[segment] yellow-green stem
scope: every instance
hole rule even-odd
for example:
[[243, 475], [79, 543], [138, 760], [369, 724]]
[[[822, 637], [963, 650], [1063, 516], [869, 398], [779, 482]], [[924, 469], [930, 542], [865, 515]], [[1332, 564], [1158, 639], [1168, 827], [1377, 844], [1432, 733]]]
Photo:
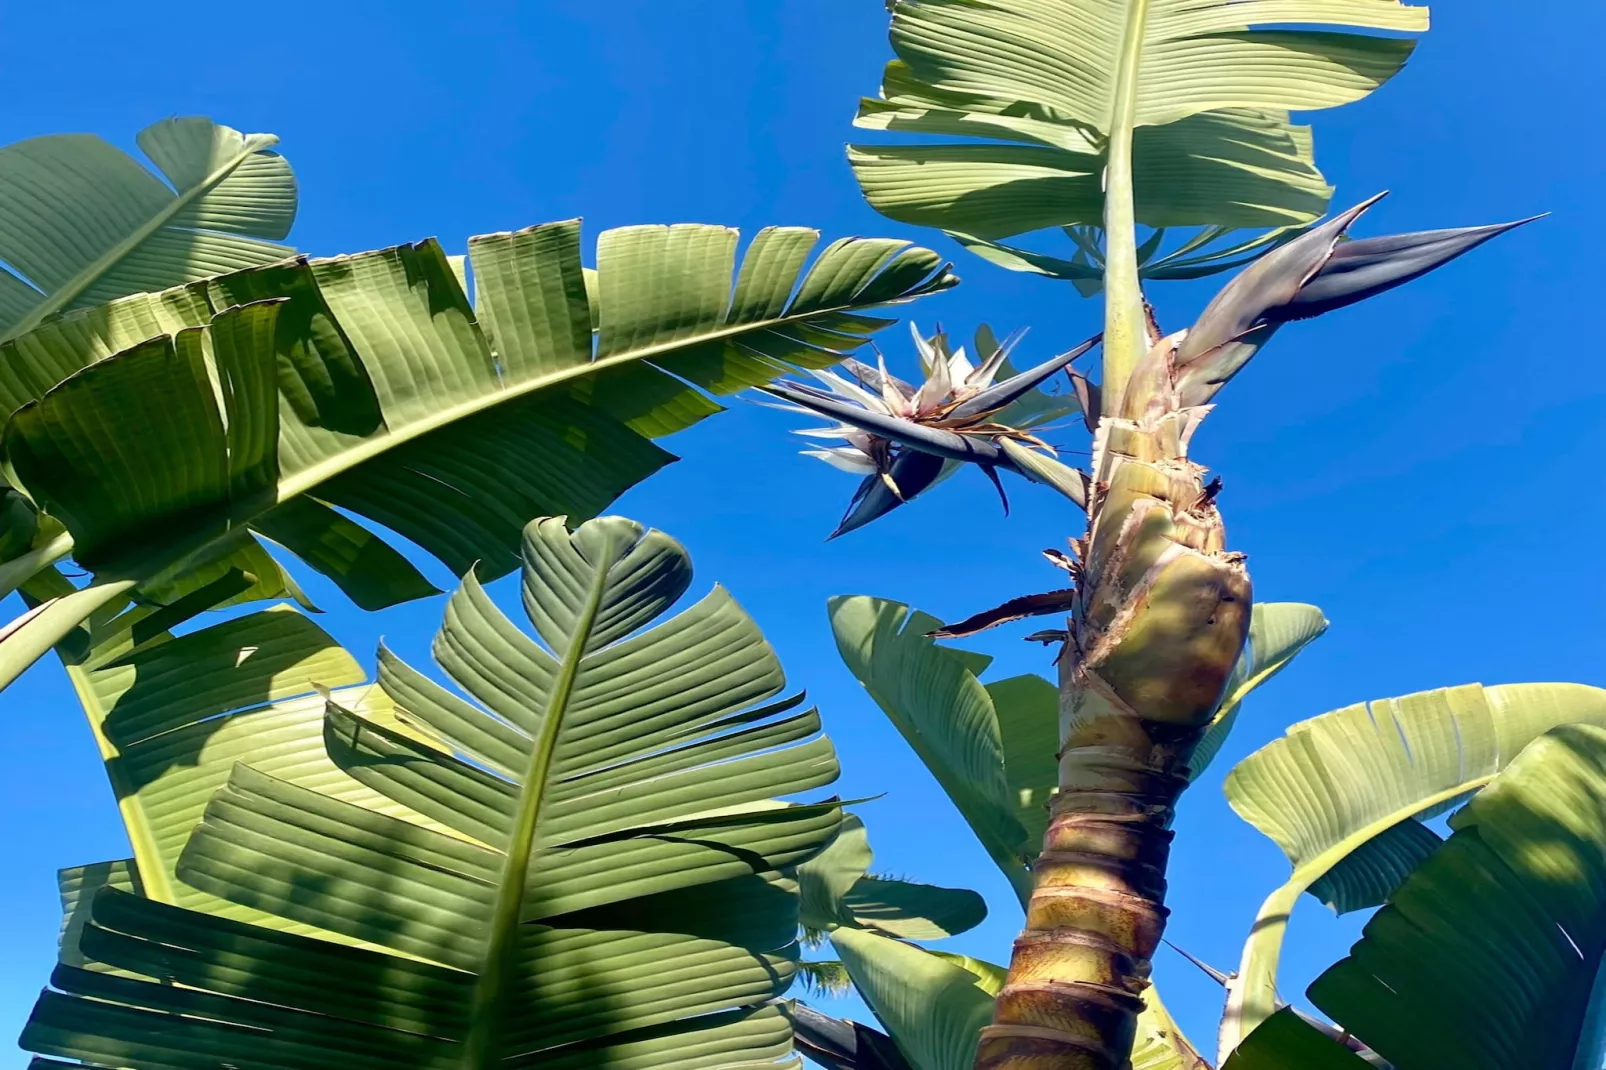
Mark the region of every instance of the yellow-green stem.
[[1295, 879], [1281, 886], [1267, 897], [1257, 914], [1244, 949], [1239, 971], [1228, 983], [1227, 1002], [1219, 1030], [1218, 1053], [1223, 1063], [1254, 1027], [1272, 1015], [1277, 1009], [1276, 977], [1281, 947], [1289, 920], [1299, 898], [1308, 888], [1310, 882]]
[[10, 594], [27, 581], [55, 562], [69, 556], [73, 547], [72, 537], [63, 531], [14, 558], [0, 564], [0, 599]]
[[1103, 385], [1106, 412], [1120, 412], [1120, 400], [1128, 379], [1147, 349], [1145, 318], [1138, 270], [1133, 163], [1133, 140], [1140, 69], [1150, 0], [1129, 0], [1113, 97], [1106, 158], [1104, 227], [1106, 244], [1104, 282], [1106, 302], [1103, 348]]

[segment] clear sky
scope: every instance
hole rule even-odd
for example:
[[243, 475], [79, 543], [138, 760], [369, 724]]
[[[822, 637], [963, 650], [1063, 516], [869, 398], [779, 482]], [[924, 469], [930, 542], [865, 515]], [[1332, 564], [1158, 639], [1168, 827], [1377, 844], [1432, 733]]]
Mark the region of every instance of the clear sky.
[[[1287, 874], [1281, 854], [1227, 809], [1219, 784], [1228, 767], [1295, 720], [1359, 700], [1472, 681], [1575, 680], [1606, 685], [1602, 470], [1601, 265], [1606, 8], [1573, 0], [1446, 3], [1406, 72], [1366, 102], [1315, 116], [1317, 156], [1345, 205], [1386, 187], [1396, 192], [1364, 221], [1362, 234], [1491, 222], [1549, 211], [1555, 214], [1401, 291], [1282, 333], [1229, 390], [1195, 442], [1195, 456], [1219, 472], [1232, 545], [1249, 553], [1258, 598], [1317, 602], [1334, 623], [1329, 634], [1253, 701], [1222, 758], [1183, 801], [1171, 876], [1172, 940], [1213, 964], [1231, 966], [1260, 899]], [[590, 230], [642, 221], [812, 225], [828, 235], [909, 235], [955, 256], [966, 284], [913, 310], [952, 329], [1032, 327], [1024, 354], [1041, 357], [1095, 331], [1100, 311], [1064, 285], [989, 267], [936, 236], [884, 221], [863, 204], [842, 156], [856, 97], [874, 91], [887, 50], [881, 0], [643, 0], [431, 3], [367, 0], [187, 5], [80, 0], [53, 4], [0, 3], [0, 74], [12, 104], [0, 113], [0, 143], [55, 132], [94, 132], [128, 148], [138, 128], [169, 115], [204, 114], [243, 130], [276, 132], [302, 183], [295, 244], [315, 254], [350, 252], [435, 235], [456, 252], [470, 235], [582, 215]], [[707, 582], [725, 583], [764, 626], [795, 684], [809, 689], [842, 753], [845, 796], [887, 795], [864, 810], [881, 871], [983, 890], [995, 912], [954, 948], [1001, 962], [1020, 917], [1003, 884], [940, 791], [838, 661], [823, 612], [829, 594], [871, 592], [951, 618], [1056, 583], [1037, 553], [1081, 529], [1070, 507], [1017, 483], [1009, 520], [981, 476], [968, 472], [871, 528], [826, 544], [855, 480], [796, 454], [789, 418], [743, 403], [666, 444], [685, 459], [625, 496], [616, 509], [682, 538]], [[44, 663], [0, 698], [0, 823], [7, 841], [0, 895], [0, 1034], [15, 1036], [54, 959], [56, 867], [126, 855], [127, 848], [87, 730], [57, 666]], [[418, 655], [438, 622], [439, 600], [364, 617], [315, 581], [328, 628], [366, 659], [380, 633]], [[1291, 932], [1282, 982], [1291, 996], [1348, 947], [1359, 927], [1306, 898]], [[1200, 1048], [1211, 1049], [1219, 992], [1178, 957], [1163, 951], [1156, 970], [1167, 1000]], [[1152, 293], [1167, 329], [1185, 325], [1214, 289], [1209, 283], [1164, 285]], [[1005, 672], [1049, 670], [1020, 625], [984, 637]], [[913, 360], [903, 334], [888, 337], [894, 362]]]

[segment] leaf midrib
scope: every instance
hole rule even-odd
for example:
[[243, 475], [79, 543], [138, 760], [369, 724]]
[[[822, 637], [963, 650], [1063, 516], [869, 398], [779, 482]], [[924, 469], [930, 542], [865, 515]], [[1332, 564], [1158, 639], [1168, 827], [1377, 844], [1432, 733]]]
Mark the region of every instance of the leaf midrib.
[[177, 192], [173, 200], [144, 224], [103, 254], [61, 287], [49, 294], [10, 329], [0, 333], [0, 342], [22, 335], [74, 301], [94, 283], [165, 226], [186, 207], [218, 186], [254, 154], [278, 143], [278, 137], [269, 133], [246, 136], [242, 150], [191, 188]]
[[[581, 363], [565, 369], [476, 396], [403, 425], [397, 429], [380, 432], [359, 442], [331, 457], [278, 481], [272, 491], [243, 499], [225, 515], [233, 534], [259, 515], [385, 453], [469, 417], [530, 394], [597, 373], [707, 343], [770, 330], [839, 313], [865, 309], [874, 305], [840, 304], [804, 313], [736, 324]], [[159, 566], [167, 568], [190, 556], [199, 555], [229, 535], [221, 532]], [[142, 581], [158, 570], [154, 569], [112, 573], [118, 577]], [[71, 554], [71, 538], [68, 534], [66, 550], [58, 556]]]
[[614, 555], [613, 539], [609, 536], [598, 554], [595, 572], [560, 664], [521, 786], [515, 819], [499, 879], [490, 932], [469, 1011], [469, 1026], [462, 1062], [463, 1070], [480, 1070], [498, 1061], [497, 1052], [511, 951], [516, 947], [535, 836], [551, 772], [552, 762], [580, 665], [594, 629]]

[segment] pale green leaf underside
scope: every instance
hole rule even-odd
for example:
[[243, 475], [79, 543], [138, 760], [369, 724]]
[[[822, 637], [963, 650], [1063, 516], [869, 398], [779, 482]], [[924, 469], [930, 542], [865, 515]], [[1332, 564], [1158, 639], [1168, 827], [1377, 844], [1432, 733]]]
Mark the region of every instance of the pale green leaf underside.
[[1412, 857], [1432, 846], [1413, 830], [1396, 830], [1403, 822], [1431, 817], [1485, 786], [1532, 741], [1556, 726], [1580, 723], [1606, 726], [1606, 690], [1575, 684], [1522, 684], [1487, 687], [1473, 684], [1347, 707], [1292, 726], [1287, 735], [1247, 757], [1229, 775], [1224, 786], [1233, 809], [1277, 843], [1294, 867], [1289, 879], [1266, 898], [1246, 945], [1237, 978], [1231, 983], [1220, 1052], [1224, 1056], [1276, 1009], [1276, 977], [1286, 926], [1299, 897], [1356, 852], [1368, 848], [1347, 873], [1339, 870], [1325, 889], [1328, 900], [1347, 910], [1376, 904]]
[[[789, 1035], [765, 1003], [782, 993], [796, 970], [797, 886], [788, 873], [830, 841], [841, 819], [834, 805], [786, 807], [772, 800], [830, 782], [838, 769], [815, 713], [773, 698], [785, 684], [774, 656], [747, 616], [719, 589], [673, 617], [664, 614], [691, 580], [683, 549], [666, 537], [612, 517], [566, 532], [560, 520], [530, 525], [523, 596], [539, 640], [513, 625], [470, 578], [452, 599], [434, 653], [466, 698], [383, 654], [378, 684], [400, 724], [331, 703], [324, 737], [338, 768], [390, 803], [422, 815], [433, 827], [340, 800], [241, 764], [209, 805], [178, 866], [179, 880], [216, 896], [362, 944], [356, 947], [237, 923], [108, 891], [96, 896], [79, 946], [106, 967], [181, 981], [182, 989], [87, 970], [59, 969], [23, 1040], [31, 1050], [94, 1062], [165, 1065], [175, 1051], [202, 1052], [213, 1061], [320, 1067], [339, 1051], [353, 1064], [446, 1067], [507, 1065], [718, 1068], [771, 1065], [788, 1051]], [[152, 1030], [141, 1024], [181, 1008], [191, 1015], [180, 1030]], [[269, 1039], [239, 1033], [236, 1026], [272, 1027]], [[498, 924], [504, 903], [513, 904], [515, 925]]]
[[1308, 889], [1309, 893], [1339, 915], [1381, 904], [1421, 861], [1438, 849], [1442, 842], [1437, 833], [1414, 817], [1401, 822], [1363, 844], [1332, 867]]
[[1488, 687], [1468, 685], [1350, 706], [1292, 726], [1287, 735], [1246, 758], [1227, 776], [1226, 791], [1234, 810], [1277, 843], [1297, 870], [1305, 868], [1369, 829], [1391, 826], [1409, 817], [1427, 817], [1489, 781], [1528, 743], [1557, 725], [1581, 722], [1606, 724], [1606, 690], [1575, 684], [1519, 684]]
[[1454, 1065], [1472, 1070], [1504, 1070], [1519, 1066], [1543, 1070], [1564, 1070], [1597, 1064], [1599, 1037], [1589, 1021], [1598, 1015], [1596, 978], [1606, 938], [1606, 732], [1599, 724], [1556, 728], [1529, 747], [1455, 818], [1455, 832], [1441, 849], [1419, 866], [1368, 924], [1348, 957], [1319, 977], [1309, 991], [1316, 1005], [1402, 1070]]
[[852, 152], [855, 171], [872, 205], [894, 218], [987, 240], [1051, 226], [1103, 223], [1102, 161], [1114, 117], [1116, 83], [1127, 76], [1134, 87], [1134, 168], [1137, 221], [1154, 226], [1215, 225], [1276, 228], [1307, 222], [1324, 212], [1330, 191], [1314, 165], [1308, 128], [1290, 125], [1287, 113], [1342, 105], [1365, 96], [1401, 69], [1414, 43], [1401, 36], [1427, 29], [1427, 9], [1384, 0], [1143, 0], [1136, 48], [1123, 47], [1135, 0], [909, 0], [894, 5], [891, 40], [898, 57], [887, 67], [879, 99], [863, 101], [857, 123], [861, 128], [965, 141], [897, 148], [858, 146]]
[[[1412, 50], [1410, 40], [1330, 31], [1248, 30], [1244, 27], [1297, 24], [1415, 33], [1427, 30], [1427, 9], [1385, 0], [1239, 0], [1148, 0], [1138, 61], [1137, 124], [1158, 125], [1219, 109], [1312, 110], [1348, 103], [1370, 92], [1395, 72]], [[942, 95], [977, 98], [978, 102], [1027, 101], [1045, 112], [1102, 132], [1113, 109], [1121, 41], [1132, 1], [1111, 3], [1094, 0], [995, 0], [982, 4], [950, 0], [917, 0], [896, 5], [892, 43], [913, 81]]]
[[[867, 198], [876, 209], [897, 220], [994, 240], [1049, 227], [1100, 222], [1103, 210], [1102, 149], [1090, 152], [1030, 144], [854, 145], [848, 155]], [[1254, 228], [1301, 224], [1323, 214], [1331, 190], [1311, 160], [1309, 128], [1290, 125], [1285, 117], [1249, 112], [1219, 112], [1194, 116], [1171, 125], [1139, 128], [1134, 143], [1134, 181], [1137, 222], [1154, 227], [1209, 225]]]

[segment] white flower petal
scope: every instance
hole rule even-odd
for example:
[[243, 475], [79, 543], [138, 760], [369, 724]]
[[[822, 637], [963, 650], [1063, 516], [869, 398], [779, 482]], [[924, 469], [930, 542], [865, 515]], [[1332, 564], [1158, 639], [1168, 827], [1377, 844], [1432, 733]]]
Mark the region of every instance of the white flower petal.
[[974, 373], [975, 369], [967, 357], [964, 347], [960, 347], [949, 359], [948, 363], [950, 380], [956, 384], [967, 383], [970, 376]]
[[835, 427], [798, 429], [792, 431], [793, 434], [810, 438], [850, 440], [852, 436], [860, 433], [858, 430], [848, 425], [840, 425]]
[[819, 458], [837, 469], [859, 475], [871, 475], [877, 470], [868, 457], [858, 450], [850, 447], [801, 451], [801, 455]]
[[937, 352], [930, 342], [922, 335], [917, 325], [912, 320], [910, 326], [911, 332], [919, 359], [922, 375], [928, 377], [932, 374], [934, 365], [939, 364]]
[[848, 399], [871, 411], [889, 413], [881, 398], [859, 385], [828, 371], [810, 369], [811, 373], [819, 380], [828, 386], [833, 393]]
[[935, 410], [951, 392], [952, 388], [947, 361], [938, 359], [933, 361], [929, 377], [916, 394], [913, 403], [916, 415], [924, 414]]
[[999, 346], [967, 380], [967, 385], [980, 389], [991, 385], [998, 372], [1010, 353], [1024, 336], [1024, 330], [1019, 330], [1008, 335]]
[[912, 414], [911, 401], [914, 391], [905, 384], [891, 376], [887, 371], [884, 356], [877, 353], [882, 397], [890, 412], [894, 415], [905, 418]]

